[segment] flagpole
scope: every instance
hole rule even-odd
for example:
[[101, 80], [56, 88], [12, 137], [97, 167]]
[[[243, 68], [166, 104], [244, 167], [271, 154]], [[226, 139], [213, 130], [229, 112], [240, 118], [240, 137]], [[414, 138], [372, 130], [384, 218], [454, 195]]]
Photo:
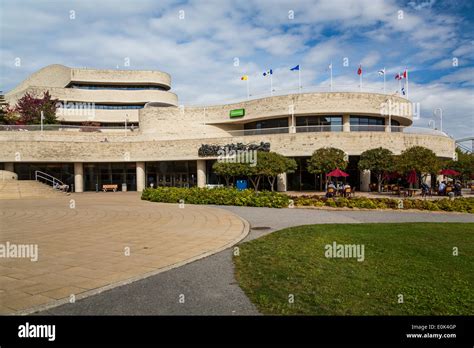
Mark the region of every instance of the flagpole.
[[383, 71], [383, 93], [386, 94], [386, 70], [384, 66]]
[[360, 81], [359, 88], [361, 93], [362, 89], [362, 70], [361, 65], [359, 65], [359, 69], [361, 69], [361, 72], [359, 76], [360, 77]]
[[249, 100], [249, 95], [250, 97], [249, 90], [249, 79], [248, 76], [246, 81], [247, 83], [247, 100]]
[[398, 82], [399, 86], [399, 95], [401, 95], [401, 76], [399, 71], [398, 76], [398, 80], [399, 84]]
[[272, 74], [270, 74], [270, 85], [271, 89], [270, 87], [271, 91], [271, 96], [273, 96], [273, 89], [272, 78]]
[[333, 79], [332, 68], [333, 68], [332, 65], [332, 61], [330, 64], [330, 91], [332, 92]]
[[301, 84], [301, 66], [300, 64], [298, 71], [298, 77], [299, 89], [300, 94], [301, 92], [302, 87]]
[[408, 72], [407, 67], [405, 71], [406, 71], [406, 97], [408, 100]]

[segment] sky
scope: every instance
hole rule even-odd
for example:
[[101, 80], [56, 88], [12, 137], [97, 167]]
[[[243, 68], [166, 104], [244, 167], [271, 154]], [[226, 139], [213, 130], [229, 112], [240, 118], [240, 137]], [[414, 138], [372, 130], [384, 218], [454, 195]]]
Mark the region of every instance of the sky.
[[377, 71], [386, 68], [386, 92], [392, 94], [399, 90], [394, 75], [408, 69], [408, 98], [421, 108], [421, 117], [413, 122], [418, 127], [440, 126], [439, 112], [433, 116], [435, 108], [441, 108], [443, 113], [443, 130], [455, 138], [474, 136], [474, 1], [446, 0], [399, 1], [395, 0], [248, 0], [244, 1], [214, 0], [173, 1], [169, 0], [0, 0], [0, 90], [7, 92], [36, 70], [51, 64], [61, 64], [72, 67], [166, 71], [172, 76], [172, 91], [177, 93], [181, 105], [208, 105], [243, 100], [247, 97], [247, 84], [239, 78], [248, 74], [250, 92], [253, 98], [270, 95], [270, 80], [261, 74], [268, 69], [273, 69], [273, 89], [280, 94], [298, 91], [298, 73], [288, 69], [300, 64], [302, 91], [328, 91], [330, 82], [328, 66], [332, 61], [334, 90], [359, 90], [358, 66], [362, 66], [362, 87], [364, 91], [383, 92], [383, 79]]

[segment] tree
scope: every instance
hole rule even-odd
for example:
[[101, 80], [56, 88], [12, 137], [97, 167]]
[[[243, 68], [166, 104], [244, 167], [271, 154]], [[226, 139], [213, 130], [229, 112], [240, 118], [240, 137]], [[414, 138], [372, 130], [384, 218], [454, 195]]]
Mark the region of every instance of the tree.
[[397, 170], [402, 173], [406, 173], [413, 170], [420, 174], [423, 180], [427, 174], [439, 172], [438, 171], [440, 167], [440, 162], [435, 153], [431, 150], [427, 148], [420, 146], [413, 146], [403, 151], [400, 156], [398, 156], [397, 166]]
[[8, 102], [7, 103], [3, 94], [0, 94], [0, 124], [5, 125], [11, 125], [16, 123], [18, 119], [18, 113], [16, 112], [14, 108], [10, 107], [9, 103]]
[[[326, 148], [321, 148], [315, 151], [307, 162], [308, 172], [314, 174], [324, 174], [325, 182], [327, 182], [327, 173], [337, 168], [341, 169], [345, 169], [347, 166], [347, 162], [345, 159], [345, 153], [341, 150], [336, 148], [328, 147], [324, 147]], [[321, 182], [321, 191], [322, 189], [322, 180]]]
[[451, 160], [445, 161], [443, 164], [443, 168], [449, 169], [453, 169], [461, 173], [460, 178], [462, 180], [470, 180], [474, 175], [474, 153], [469, 153], [462, 150], [458, 148], [455, 149], [457, 156], [457, 161]]
[[376, 175], [377, 179], [378, 187], [378, 192], [381, 192], [381, 185], [384, 171], [392, 171], [394, 168], [394, 159], [392, 151], [389, 150], [382, 147], [378, 147], [380, 148], [376, 148], [364, 151], [360, 156], [358, 166], [360, 170], [369, 170]]
[[271, 191], [274, 191], [274, 184], [278, 175], [284, 173], [291, 173], [295, 171], [297, 167], [297, 164], [295, 160], [274, 152], [259, 152], [257, 156], [257, 165], [259, 165], [261, 169], [261, 174], [266, 177], [271, 187]]
[[223, 161], [218, 161], [213, 164], [213, 171], [218, 175], [223, 176], [226, 182], [226, 186], [230, 187], [230, 181], [233, 177], [237, 176], [242, 175], [246, 172], [245, 165], [241, 163], [235, 163]]
[[256, 160], [254, 163], [247, 162], [245, 163], [236, 163], [224, 161], [219, 161], [213, 164], [213, 169], [215, 173], [224, 177], [226, 181], [228, 187], [230, 183], [230, 179], [236, 176], [247, 176], [255, 191], [258, 191], [262, 178], [266, 177], [273, 191], [277, 175], [288, 172], [294, 172], [297, 166], [296, 161], [274, 152], [257, 151]]
[[48, 91], [44, 92], [44, 93], [42, 98], [37, 98], [28, 93], [27, 93], [21, 98], [17, 102], [15, 109], [19, 113], [20, 117], [19, 122], [22, 124], [41, 124], [41, 112], [42, 110], [44, 115], [43, 124], [53, 124], [57, 123], [56, 114], [58, 99], [52, 99]]

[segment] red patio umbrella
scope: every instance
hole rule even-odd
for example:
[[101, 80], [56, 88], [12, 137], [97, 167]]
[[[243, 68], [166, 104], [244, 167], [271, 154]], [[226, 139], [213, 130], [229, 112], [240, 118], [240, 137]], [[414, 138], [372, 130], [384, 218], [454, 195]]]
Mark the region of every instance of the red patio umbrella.
[[444, 169], [440, 171], [440, 174], [448, 176], [458, 176], [460, 173], [454, 170], [450, 169]]
[[412, 170], [408, 175], [407, 181], [411, 184], [415, 184], [417, 181], [418, 180], [416, 171], [414, 170]]
[[329, 177], [347, 177], [350, 175], [343, 171], [337, 168], [326, 175]]

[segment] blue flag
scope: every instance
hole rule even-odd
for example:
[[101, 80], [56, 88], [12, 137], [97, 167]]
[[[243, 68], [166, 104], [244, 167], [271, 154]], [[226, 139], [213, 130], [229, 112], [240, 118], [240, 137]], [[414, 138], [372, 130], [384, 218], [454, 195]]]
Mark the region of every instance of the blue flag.
[[262, 74], [264, 75], [262, 76], [266, 76], [274, 74], [273, 73], [272, 69], [270, 69]]
[[300, 70], [300, 66], [298, 65], [290, 69], [292, 71], [299, 71]]

